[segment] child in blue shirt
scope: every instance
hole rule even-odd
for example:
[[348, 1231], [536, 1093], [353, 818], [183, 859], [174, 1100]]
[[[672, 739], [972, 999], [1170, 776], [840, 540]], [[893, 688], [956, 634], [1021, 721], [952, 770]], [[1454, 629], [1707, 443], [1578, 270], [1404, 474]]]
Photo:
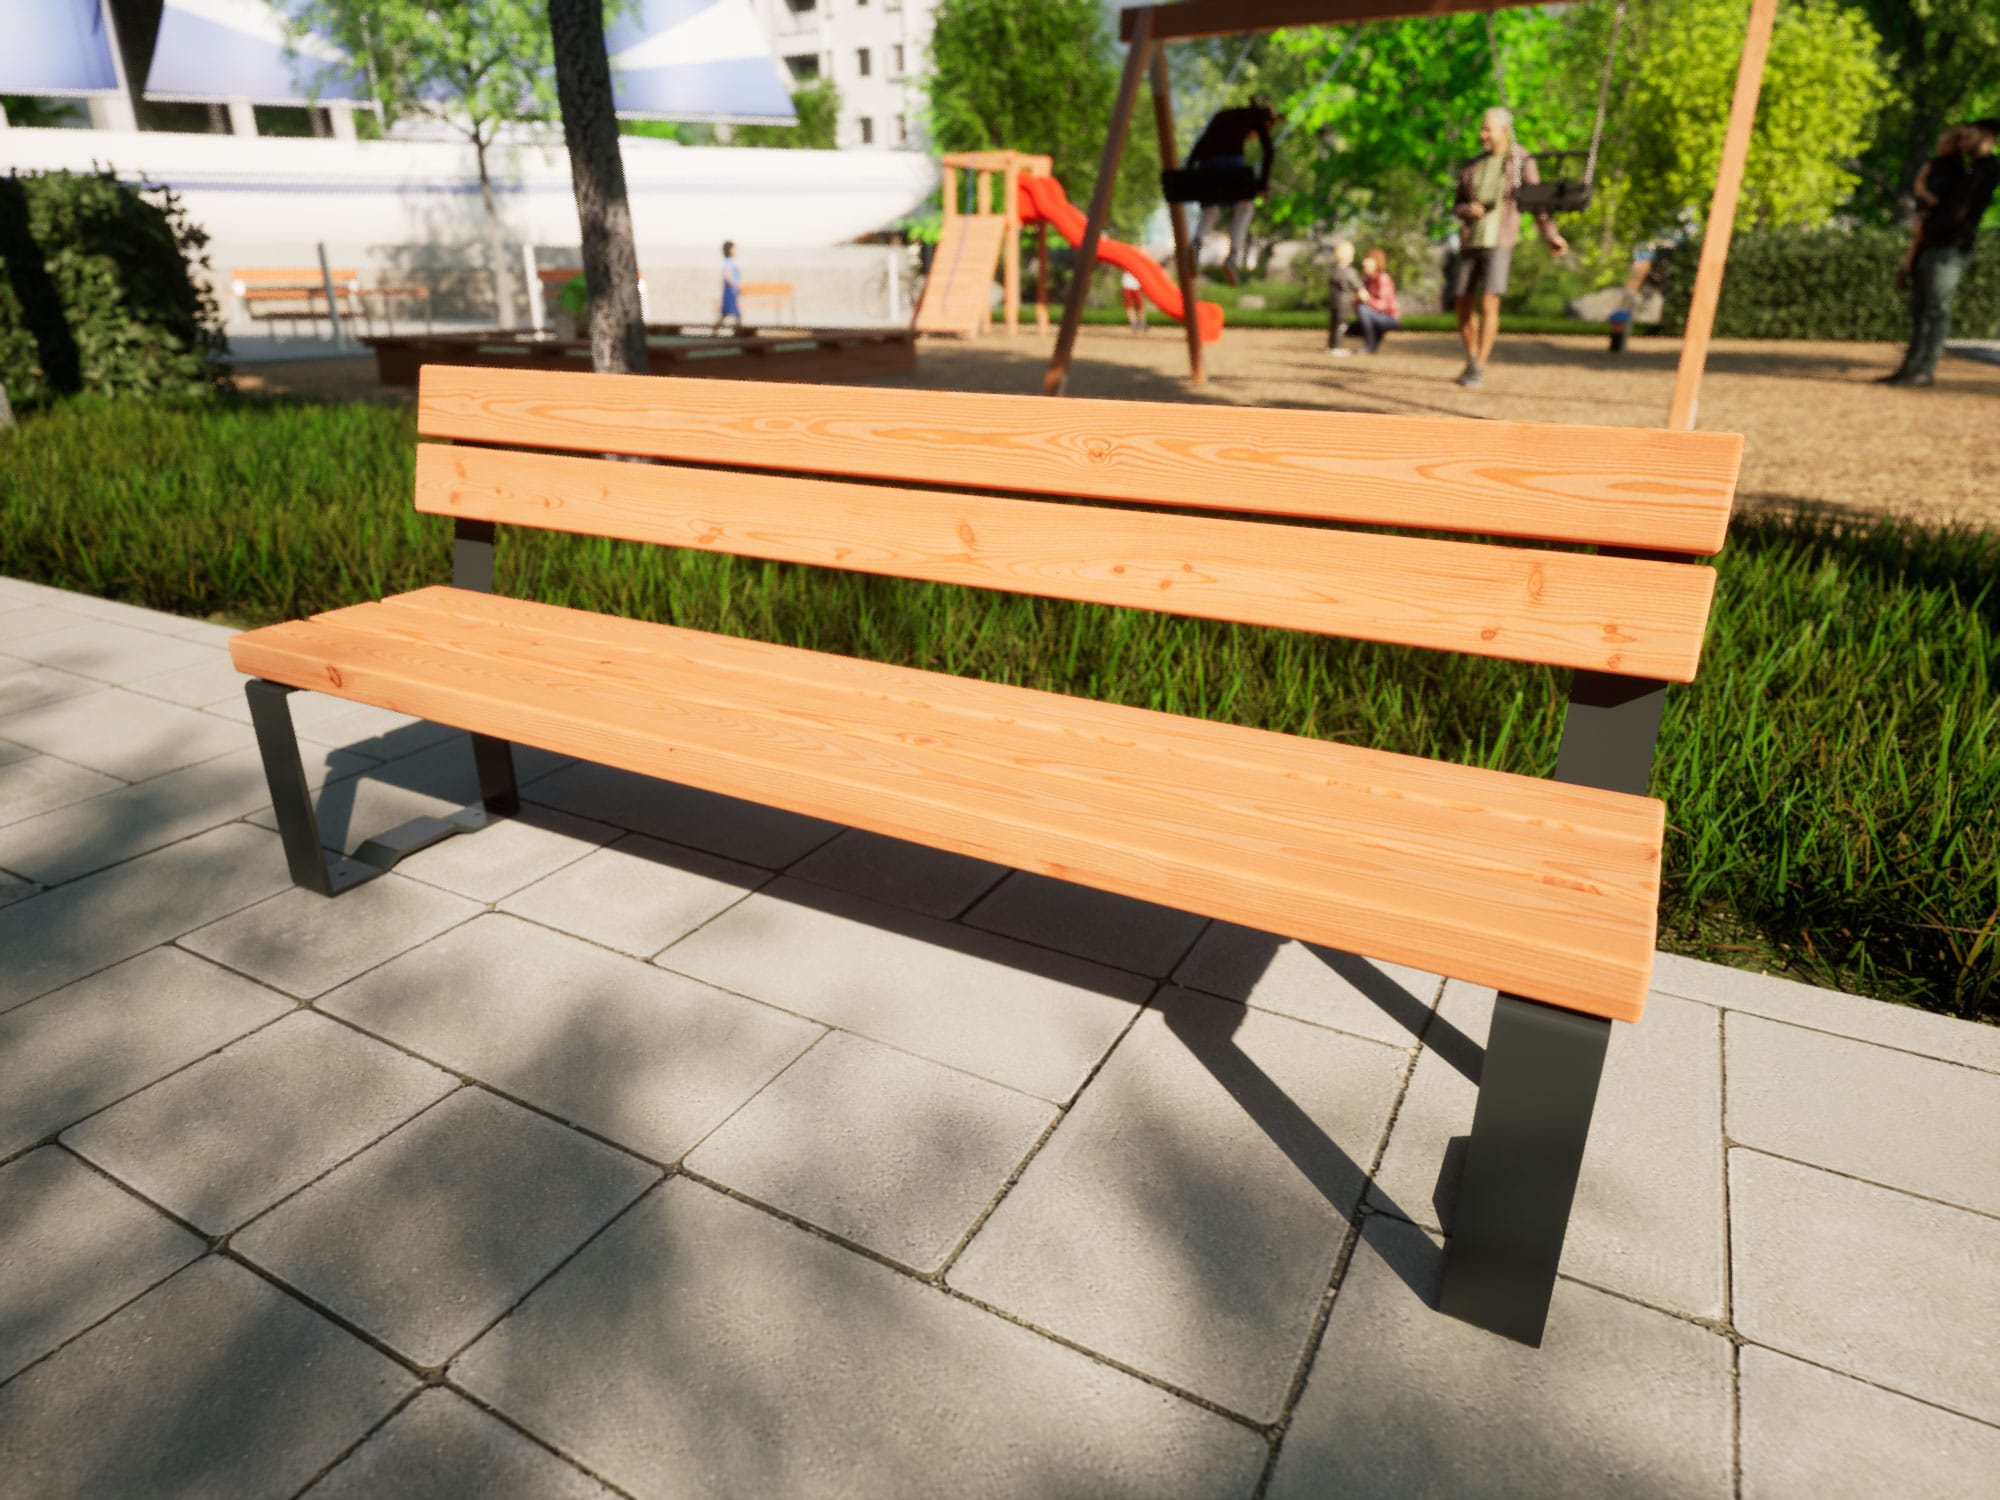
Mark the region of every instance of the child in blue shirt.
[[723, 244], [723, 276], [720, 321], [740, 324], [740, 313], [739, 291], [742, 280], [740, 267], [734, 256], [735, 247], [733, 240]]

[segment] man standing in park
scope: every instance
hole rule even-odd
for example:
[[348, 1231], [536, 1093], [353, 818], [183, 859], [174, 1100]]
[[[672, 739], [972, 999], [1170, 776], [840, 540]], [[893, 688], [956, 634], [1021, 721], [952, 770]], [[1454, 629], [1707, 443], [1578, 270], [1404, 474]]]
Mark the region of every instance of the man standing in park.
[[[1501, 299], [1507, 289], [1512, 255], [1519, 238], [1521, 211], [1516, 197], [1521, 187], [1541, 182], [1536, 162], [1513, 139], [1511, 111], [1497, 107], [1486, 110], [1478, 133], [1486, 153], [1461, 170], [1453, 213], [1461, 222], [1460, 249], [1450, 280], [1459, 329], [1468, 360], [1456, 383], [1475, 388], [1483, 383], [1483, 371], [1498, 336]], [[1537, 228], [1554, 255], [1564, 256], [1568, 245], [1546, 212], [1535, 215]]]
[[2000, 136], [2000, 117], [1973, 122], [1951, 133], [1957, 152], [1932, 159], [1924, 171], [1927, 204], [1919, 221], [1911, 279], [1912, 337], [1900, 369], [1878, 382], [1900, 387], [1928, 387], [1934, 385], [1935, 367], [1949, 337], [1952, 312], [1958, 289], [1976, 246], [1980, 223], [2000, 184], [2000, 160], [1995, 157], [1996, 136]]

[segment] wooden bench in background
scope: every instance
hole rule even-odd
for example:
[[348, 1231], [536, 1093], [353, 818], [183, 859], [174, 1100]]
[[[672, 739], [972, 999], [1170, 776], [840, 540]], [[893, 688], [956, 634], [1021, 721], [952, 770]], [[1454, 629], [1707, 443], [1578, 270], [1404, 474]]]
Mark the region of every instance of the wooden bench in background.
[[[296, 335], [299, 318], [309, 319], [315, 331], [328, 306], [326, 280], [316, 268], [236, 269], [231, 271], [231, 290], [246, 320], [254, 321], [289, 320], [290, 332]], [[340, 314], [351, 321], [358, 318], [372, 335], [372, 315], [367, 299], [381, 298], [388, 332], [393, 335], [393, 305], [396, 299], [423, 298], [426, 332], [432, 328], [430, 290], [420, 286], [362, 286], [359, 272], [348, 267], [329, 272]]]
[[[690, 327], [649, 324], [648, 333], [682, 340], [648, 344], [648, 373], [803, 383], [848, 383], [908, 372], [916, 368], [916, 335], [909, 329], [726, 330], [715, 334], [705, 325]], [[375, 351], [379, 381], [386, 386], [416, 387], [422, 367], [435, 364], [483, 367], [591, 370], [592, 358], [589, 340], [504, 333], [449, 333], [423, 336], [367, 337], [361, 341]]]
[[[794, 327], [796, 323], [795, 284], [791, 282], [774, 281], [770, 282], [745, 282], [738, 287], [738, 301], [747, 313], [749, 303], [764, 304], [773, 321]], [[717, 319], [721, 318], [721, 303], [719, 297], [714, 305]]]
[[[1228, 407], [735, 383], [433, 367], [422, 372], [415, 505], [455, 525], [454, 582], [235, 637], [294, 880], [329, 895], [377, 872], [406, 848], [514, 810], [513, 741], [1499, 988], [1446, 1268], [1444, 1310], [1531, 1344], [1540, 1340], [1612, 1022], [1640, 1018], [1654, 959], [1664, 808], [1645, 794], [1667, 684], [1695, 676], [1741, 451], [1734, 435]], [[495, 527], [519, 525], [1344, 636], [1573, 669], [1570, 705], [1553, 780], [1532, 778], [502, 597], [493, 592]], [[485, 807], [386, 836], [347, 860], [323, 854], [285, 697], [306, 687], [468, 730]], [[1579, 543], [1595, 552], [1343, 530], [1337, 522]]]

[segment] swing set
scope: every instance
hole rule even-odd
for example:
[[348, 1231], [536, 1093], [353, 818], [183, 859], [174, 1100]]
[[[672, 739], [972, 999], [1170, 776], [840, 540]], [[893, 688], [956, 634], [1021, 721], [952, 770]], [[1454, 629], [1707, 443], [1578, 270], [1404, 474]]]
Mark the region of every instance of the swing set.
[[[1219, 183], [1178, 160], [1165, 44], [1173, 41], [1261, 33], [1294, 26], [1361, 23], [1485, 11], [1497, 86], [1504, 102], [1504, 74], [1492, 27], [1492, 12], [1541, 0], [1180, 0], [1176, 3], [1127, 9], [1121, 15], [1121, 36], [1128, 48], [1054, 353], [1044, 376], [1044, 395], [1063, 394], [1142, 76], [1149, 76], [1181, 297], [1188, 305], [1197, 300], [1197, 275], [1184, 204], [1211, 201], [1244, 185]], [[1750, 0], [1744, 41], [1666, 426], [1672, 430], [1692, 429], [1775, 12], [1776, 0]], [[1522, 187], [1517, 199], [1525, 212], [1577, 212], [1591, 202], [1608, 97], [1627, 0], [1618, 0], [1588, 151], [1544, 153], [1546, 160], [1584, 160], [1582, 175]], [[1190, 380], [1199, 385], [1205, 378], [1201, 338], [1191, 322], [1187, 331]], [[1354, 48], [1353, 36], [1315, 88], [1329, 82]]]

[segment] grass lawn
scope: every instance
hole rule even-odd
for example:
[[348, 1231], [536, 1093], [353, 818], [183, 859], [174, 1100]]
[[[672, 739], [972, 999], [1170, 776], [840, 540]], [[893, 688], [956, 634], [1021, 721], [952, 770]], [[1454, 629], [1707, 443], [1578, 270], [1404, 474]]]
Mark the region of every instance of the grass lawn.
[[[1796, 516], [1743, 518], [1720, 559], [1716, 608], [1701, 678], [1670, 693], [1653, 788], [1668, 807], [1662, 946], [1953, 1014], [2000, 1022], [2000, 536], [1885, 522], [1865, 529]], [[499, 586], [505, 593], [1538, 775], [1552, 769], [1561, 722], [1563, 673], [1337, 639], [610, 542], [502, 530]], [[201, 617], [258, 625], [447, 579], [449, 525], [411, 509], [414, 419], [407, 409], [242, 400], [192, 407], [75, 401], [0, 435], [0, 573]]]

